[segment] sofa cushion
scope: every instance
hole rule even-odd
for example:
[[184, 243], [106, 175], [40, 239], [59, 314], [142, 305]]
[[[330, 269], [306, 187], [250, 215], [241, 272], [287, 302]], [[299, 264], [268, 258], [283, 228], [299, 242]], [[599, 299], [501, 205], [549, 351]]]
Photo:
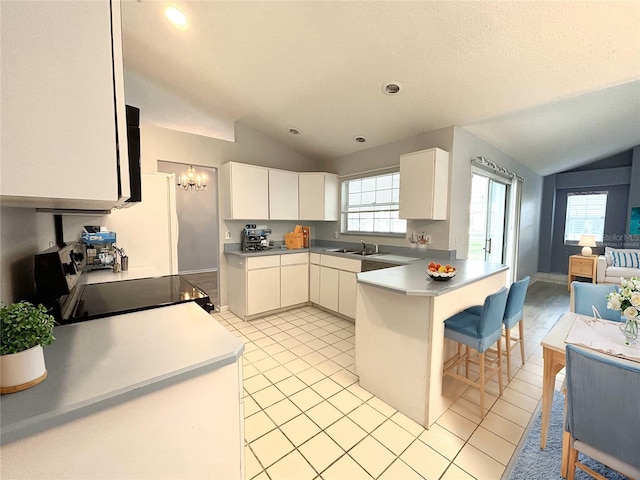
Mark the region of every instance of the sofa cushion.
[[640, 250], [620, 249], [621, 250], [613, 249], [611, 250], [612, 262], [613, 267], [640, 268]]
[[632, 276], [636, 276], [640, 275], [639, 269], [632, 268], [609, 266], [606, 270], [606, 278], [614, 277], [618, 282], [621, 276], [627, 279], [631, 278]]

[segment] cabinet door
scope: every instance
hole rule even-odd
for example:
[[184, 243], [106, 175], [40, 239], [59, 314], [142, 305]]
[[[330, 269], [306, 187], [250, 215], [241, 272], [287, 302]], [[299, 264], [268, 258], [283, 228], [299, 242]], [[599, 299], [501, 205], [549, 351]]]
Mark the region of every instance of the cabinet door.
[[265, 220], [269, 218], [269, 213], [268, 209], [269, 201], [269, 171], [267, 168], [244, 164], [232, 163], [230, 166], [230, 182], [229, 186], [231, 201], [231, 215], [230, 219], [251, 220]]
[[324, 307], [334, 311], [338, 311], [338, 307], [339, 275], [339, 271], [328, 267], [320, 267], [320, 281], [319, 304]]
[[[125, 110], [123, 88], [119, 3], [114, 1], [112, 15], [110, 1], [97, 2], [3, 2], [1, 20], [2, 40], [2, 176], [0, 180], [0, 193], [4, 204], [59, 208], [110, 208], [118, 204], [118, 153], [121, 158], [121, 177], [128, 181]], [[121, 146], [118, 152], [116, 133], [117, 129]], [[116, 113], [121, 129], [116, 127]], [[125, 184], [124, 195], [130, 188]]]
[[299, 173], [299, 218], [302, 220], [313, 220], [334, 221], [338, 220], [339, 211], [338, 204], [339, 197], [338, 190], [338, 180], [337, 175], [325, 173]]
[[316, 264], [311, 264], [309, 272], [309, 300], [316, 304], [320, 304], [320, 266]]
[[338, 312], [351, 318], [355, 318], [356, 302], [356, 290], [357, 280], [356, 273], [344, 271], [339, 271], [339, 303]]
[[281, 307], [285, 307], [307, 302], [309, 301], [309, 264], [299, 264], [297, 265], [290, 265], [281, 267]]
[[399, 214], [400, 218], [413, 219], [427, 219], [442, 220], [447, 218], [448, 192], [448, 152], [435, 148], [400, 156], [400, 209]]
[[271, 310], [280, 308], [280, 297], [281, 293], [280, 284], [280, 267], [273, 267], [247, 271], [247, 315], [252, 315]]
[[269, 170], [269, 218], [272, 220], [298, 220], [298, 174], [294, 172], [290, 172], [278, 170]]

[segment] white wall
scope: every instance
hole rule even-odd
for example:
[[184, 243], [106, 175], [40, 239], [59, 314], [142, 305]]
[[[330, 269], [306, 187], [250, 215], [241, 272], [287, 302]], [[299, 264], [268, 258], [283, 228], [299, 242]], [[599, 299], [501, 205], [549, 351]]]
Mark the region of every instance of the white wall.
[[534, 279], [537, 272], [539, 235], [540, 229], [540, 213], [542, 198], [542, 177], [489, 144], [462, 128], [455, 127], [454, 134], [452, 170], [451, 174], [454, 179], [455, 193], [450, 210], [450, 235], [452, 247], [464, 252], [465, 259], [468, 246], [469, 215], [471, 168], [471, 159], [482, 156], [505, 167], [524, 178], [521, 207], [521, 215], [517, 278], [529, 275]]
[[[385, 167], [399, 165], [399, 158], [401, 154], [434, 147], [450, 152], [450, 173], [449, 182], [450, 198], [448, 219], [443, 221], [415, 220], [408, 221], [407, 236], [414, 232], [432, 235], [432, 249], [457, 250], [457, 258], [466, 258], [468, 245], [471, 159], [482, 155], [525, 178], [523, 186], [520, 238], [517, 276], [531, 275], [533, 279], [537, 271], [539, 223], [542, 193], [542, 177], [471, 133], [459, 127], [449, 127], [333, 159], [323, 164], [324, 170], [342, 175], [347, 175]], [[317, 222], [317, 233], [315, 238], [331, 240], [335, 231], [340, 231], [340, 222]], [[375, 243], [409, 247], [408, 238], [374, 237], [368, 236], [365, 240]], [[358, 242], [361, 236], [338, 234], [339, 241]]]
[[[216, 168], [225, 163], [232, 161], [294, 171], [318, 171], [317, 162], [262, 134], [236, 122], [235, 142], [231, 142], [152, 126], [141, 125], [141, 164], [143, 172], [156, 172], [158, 160]], [[219, 216], [218, 224], [219, 240], [218, 244], [219, 264], [219, 305], [227, 305], [226, 261], [223, 252], [225, 243], [240, 243], [240, 232], [245, 222], [232, 221], [226, 222]], [[272, 228], [274, 232], [271, 239], [284, 239], [284, 232], [291, 231], [296, 223], [284, 222], [268, 222], [268, 226]], [[232, 235], [230, 240], [225, 240], [224, 235], [227, 230]]]
[[[450, 152], [453, 146], [454, 134], [453, 126], [435, 131], [426, 133], [399, 141], [357, 152], [346, 156], [338, 157], [323, 163], [322, 169], [328, 172], [346, 175], [382, 168], [399, 165], [399, 159], [402, 154], [435, 147]], [[409, 236], [411, 232], [432, 234], [432, 248], [449, 250], [449, 220], [439, 221], [421, 220], [423, 221], [410, 220], [407, 230]], [[340, 232], [340, 221], [336, 222], [316, 222], [317, 233], [314, 238], [332, 240], [334, 231]], [[366, 236], [367, 242], [406, 247], [410, 246], [409, 238], [402, 238]], [[338, 240], [348, 242], [359, 242], [362, 235], [348, 235], [338, 234]]]

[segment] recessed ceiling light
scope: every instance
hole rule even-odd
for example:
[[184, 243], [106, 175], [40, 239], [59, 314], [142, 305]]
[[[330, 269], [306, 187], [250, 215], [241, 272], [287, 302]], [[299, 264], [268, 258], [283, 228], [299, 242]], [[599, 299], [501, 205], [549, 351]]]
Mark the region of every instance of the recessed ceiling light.
[[355, 138], [354, 136], [354, 141], [358, 143], [363, 143], [367, 141], [366, 137], [362, 136], [356, 136]]
[[294, 127], [289, 127], [288, 130], [289, 133], [295, 135], [296, 135], [300, 134], [300, 130], [298, 128]]
[[402, 85], [399, 82], [393, 81], [383, 84], [382, 89], [383, 92], [388, 95], [394, 95], [398, 94], [401, 89]]
[[163, 12], [166, 18], [177, 28], [181, 30], [186, 30], [189, 25], [189, 21], [187, 16], [181, 9], [174, 5], [170, 4], [165, 4], [163, 7]]

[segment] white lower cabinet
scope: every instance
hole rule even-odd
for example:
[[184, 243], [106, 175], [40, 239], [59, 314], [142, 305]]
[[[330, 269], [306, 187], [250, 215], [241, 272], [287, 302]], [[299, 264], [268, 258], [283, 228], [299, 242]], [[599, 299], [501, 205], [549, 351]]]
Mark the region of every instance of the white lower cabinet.
[[247, 271], [247, 315], [252, 315], [271, 310], [280, 308], [280, 295], [281, 291], [280, 276], [280, 267], [265, 268]]
[[328, 255], [311, 254], [311, 260], [309, 280], [310, 288], [310, 301], [330, 310], [334, 311], [351, 318], [355, 318], [357, 274], [361, 269], [361, 260]]
[[319, 264], [310, 264], [309, 269], [309, 300], [313, 303], [320, 304], [320, 268]]
[[338, 311], [338, 307], [339, 301], [338, 296], [339, 288], [338, 284], [339, 280], [339, 271], [332, 268], [321, 266], [320, 269], [320, 280], [319, 287], [320, 285], [319, 304], [324, 307], [334, 311]]
[[309, 301], [309, 253], [300, 253], [298, 254], [281, 255], [280, 284], [281, 282], [280, 306], [281, 308], [304, 303]]
[[339, 299], [338, 306], [338, 312], [348, 317], [355, 318], [356, 310], [356, 290], [357, 280], [356, 273], [345, 271], [339, 271], [339, 291], [338, 295]]
[[309, 302], [309, 253], [301, 253], [250, 257], [243, 257], [236, 255], [227, 255], [228, 277], [228, 296], [229, 308], [232, 313], [245, 320], [250, 317], [275, 310]]

